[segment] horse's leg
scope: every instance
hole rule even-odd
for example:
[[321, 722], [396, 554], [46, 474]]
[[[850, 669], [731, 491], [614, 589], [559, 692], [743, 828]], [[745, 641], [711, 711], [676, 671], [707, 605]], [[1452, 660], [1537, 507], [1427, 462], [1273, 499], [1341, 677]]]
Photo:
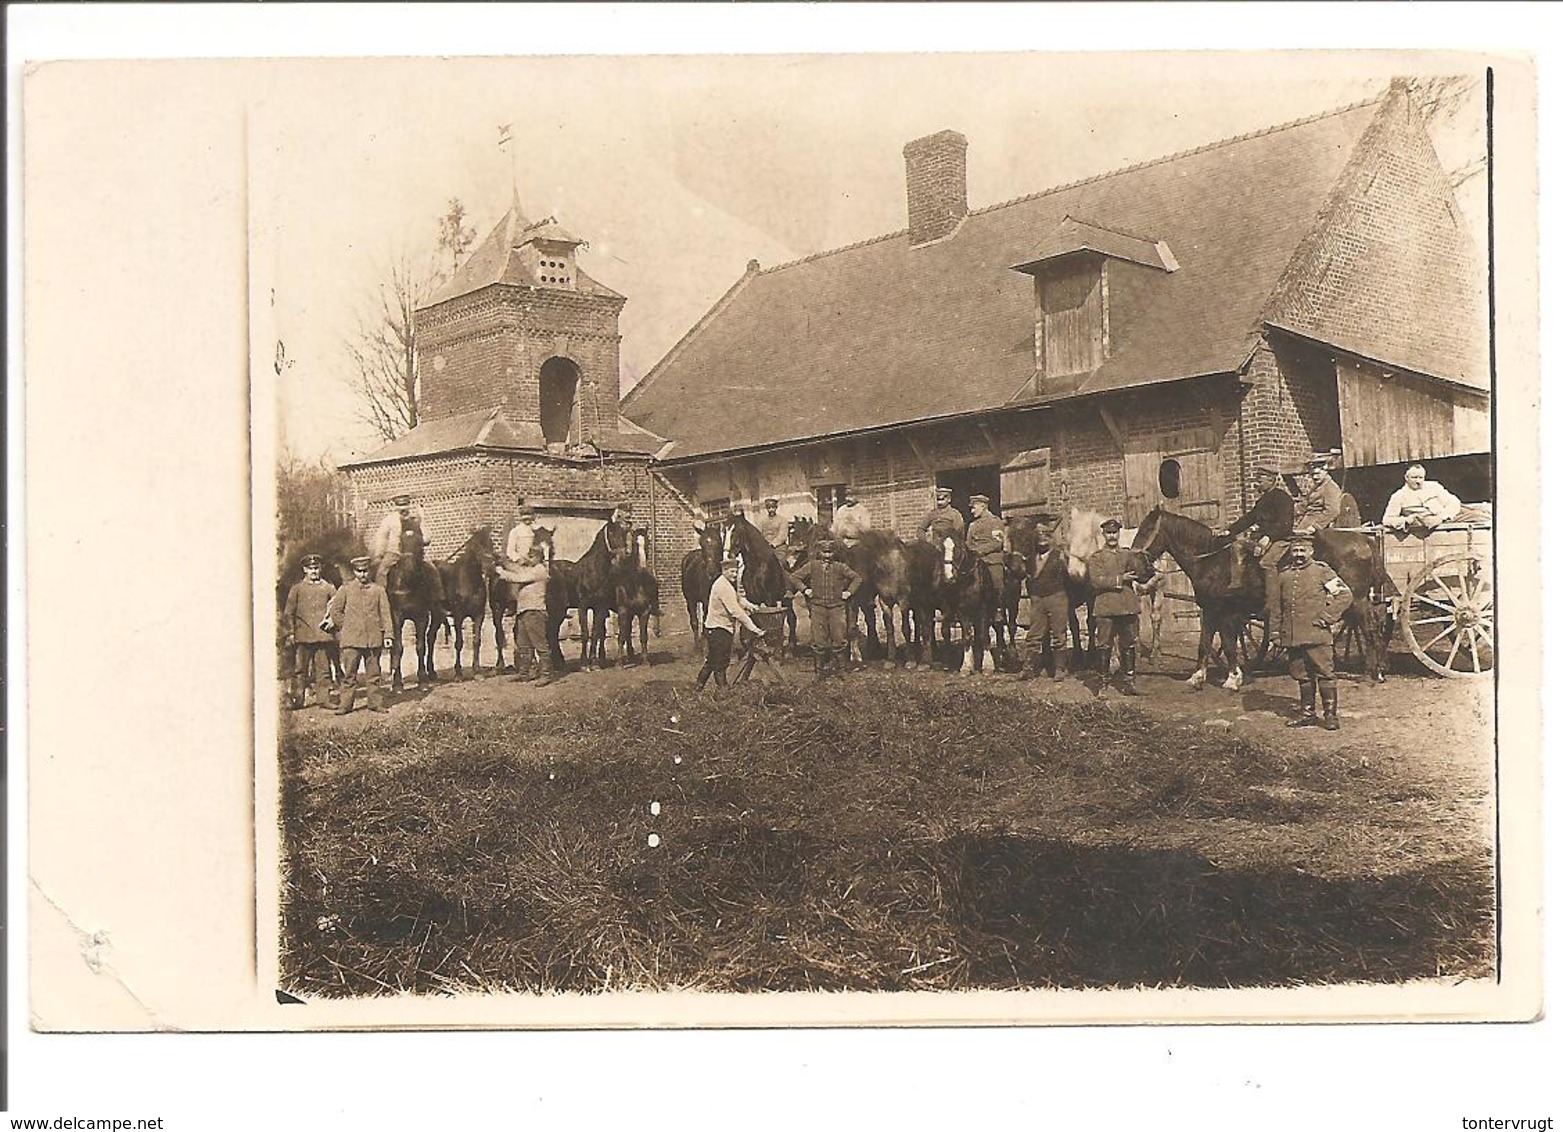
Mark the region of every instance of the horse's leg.
[[473, 622], [471, 671], [475, 678], [480, 674], [480, 662], [481, 646], [484, 611], [483, 607], [479, 606], [473, 618]]
[[402, 632], [404, 623], [399, 614], [393, 618], [394, 623], [390, 661], [391, 659], [392, 676], [391, 685], [393, 693], [398, 693], [404, 690], [404, 683], [402, 673], [402, 661], [403, 647]]
[[620, 650], [619, 667], [628, 667], [633, 659], [632, 635], [634, 627], [633, 615], [626, 616], [626, 609], [621, 606], [617, 611], [617, 636]]
[[1201, 609], [1200, 637], [1197, 649], [1195, 672], [1186, 681], [1188, 687], [1197, 690], [1204, 688], [1207, 680], [1207, 667], [1212, 638], [1216, 629], [1210, 614]]
[[1227, 691], [1240, 691], [1246, 679], [1238, 649], [1238, 645], [1244, 625], [1244, 615], [1240, 613], [1233, 613], [1222, 627], [1223, 655], [1227, 666], [1228, 674], [1222, 686]]
[[640, 619], [640, 639], [642, 655], [645, 662], [649, 665], [648, 629], [649, 630], [650, 615], [649, 610], [645, 613], [643, 613]]
[[463, 675], [462, 653], [464, 645], [464, 616], [455, 616], [455, 639], [454, 672], [457, 679], [461, 679]]

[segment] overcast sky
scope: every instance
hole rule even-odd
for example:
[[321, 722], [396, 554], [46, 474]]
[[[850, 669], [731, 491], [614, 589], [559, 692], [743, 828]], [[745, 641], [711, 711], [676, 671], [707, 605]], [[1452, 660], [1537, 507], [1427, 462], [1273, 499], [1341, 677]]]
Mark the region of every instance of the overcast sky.
[[[280, 386], [285, 441], [297, 455], [344, 457], [379, 446], [358, 420], [343, 343], [394, 249], [429, 247], [448, 198], [464, 201], [482, 239], [510, 203], [512, 162], [497, 146], [499, 125], [510, 123], [517, 139], [516, 169], [523, 209], [534, 220], [550, 213], [591, 245], [580, 257], [587, 272], [628, 297], [621, 320], [624, 389], [651, 368], [756, 258], [767, 266], [905, 227], [903, 143], [949, 127], [967, 135], [969, 200], [975, 208], [1374, 96], [1395, 73], [1450, 73], [1456, 60], [1367, 53], [1197, 56], [976, 55], [574, 58], [479, 60], [278, 62], [251, 116], [252, 270], [258, 296], [274, 290], [277, 325], [293, 361]], [[1462, 118], [1436, 132], [1447, 167], [1458, 167], [1481, 155], [1479, 95]]]

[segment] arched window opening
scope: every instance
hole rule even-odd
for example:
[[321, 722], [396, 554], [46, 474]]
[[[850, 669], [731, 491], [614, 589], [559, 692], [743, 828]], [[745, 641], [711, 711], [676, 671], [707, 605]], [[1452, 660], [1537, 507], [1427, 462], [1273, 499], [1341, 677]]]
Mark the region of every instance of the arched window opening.
[[578, 438], [578, 416], [577, 395], [579, 383], [579, 371], [575, 364], [566, 358], [552, 357], [541, 367], [539, 383], [540, 424], [546, 444], [566, 444]]
[[1167, 499], [1178, 499], [1181, 494], [1181, 466], [1178, 460], [1171, 458], [1167, 458], [1161, 462], [1158, 473], [1158, 484], [1161, 495]]

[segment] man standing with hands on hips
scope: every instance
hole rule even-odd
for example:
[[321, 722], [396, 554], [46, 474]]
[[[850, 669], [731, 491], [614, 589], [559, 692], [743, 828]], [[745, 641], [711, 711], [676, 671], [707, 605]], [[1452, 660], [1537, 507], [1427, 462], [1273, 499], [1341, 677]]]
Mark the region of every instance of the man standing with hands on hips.
[[1288, 556], [1280, 572], [1280, 615], [1275, 637], [1286, 650], [1290, 673], [1299, 685], [1300, 714], [1288, 727], [1305, 727], [1317, 724], [1316, 691], [1323, 698], [1323, 729], [1339, 730], [1337, 685], [1334, 670], [1334, 628], [1354, 601], [1351, 590], [1329, 565], [1314, 558], [1314, 532], [1300, 530], [1294, 533]]
[[1106, 545], [1087, 559], [1087, 577], [1095, 596], [1092, 608], [1101, 684], [1099, 689], [1104, 693], [1110, 679], [1112, 651], [1116, 642], [1120, 650], [1124, 694], [1139, 695], [1134, 681], [1140, 613], [1140, 604], [1135, 578], [1147, 572], [1144, 556], [1137, 552], [1120, 548], [1119, 544], [1122, 522], [1112, 517], [1101, 524]]

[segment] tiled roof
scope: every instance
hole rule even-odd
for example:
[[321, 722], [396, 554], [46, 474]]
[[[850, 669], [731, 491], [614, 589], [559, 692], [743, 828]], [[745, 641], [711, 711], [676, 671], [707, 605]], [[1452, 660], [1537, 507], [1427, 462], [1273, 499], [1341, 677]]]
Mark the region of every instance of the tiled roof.
[[[495, 284], [530, 286], [538, 285], [523, 256], [515, 254], [515, 249], [534, 239], [582, 243], [551, 219], [534, 224], [522, 214], [518, 203], [513, 205], [457, 272], [428, 298], [418, 309], [425, 309]], [[594, 280], [577, 263], [575, 291], [592, 295], [623, 298], [618, 293]]]
[[[398, 439], [366, 456], [346, 462], [344, 468], [480, 449], [540, 453], [548, 450], [542, 432], [536, 423], [514, 421], [499, 408], [476, 411], [422, 423]], [[602, 446], [607, 453], [654, 455], [667, 445], [664, 439], [621, 417], [615, 435]]]
[[1070, 216], [1167, 244], [1179, 270], [1132, 270], [1111, 292], [1112, 356], [1074, 392], [1089, 392], [1238, 370], [1258, 343], [1261, 310], [1374, 114], [1374, 103], [1366, 103], [974, 211], [949, 239], [913, 249], [904, 230], [744, 277], [624, 401], [626, 416], [677, 442], [669, 457], [710, 454], [1000, 407], [1028, 389], [1034, 374], [1034, 281], [1014, 269]]
[[1176, 269], [1176, 262], [1165, 244], [1153, 238], [1143, 237], [1078, 220], [1066, 216], [1056, 229], [1016, 265], [1014, 269], [1025, 271], [1039, 266], [1045, 262], [1078, 252], [1087, 251], [1168, 271]]

